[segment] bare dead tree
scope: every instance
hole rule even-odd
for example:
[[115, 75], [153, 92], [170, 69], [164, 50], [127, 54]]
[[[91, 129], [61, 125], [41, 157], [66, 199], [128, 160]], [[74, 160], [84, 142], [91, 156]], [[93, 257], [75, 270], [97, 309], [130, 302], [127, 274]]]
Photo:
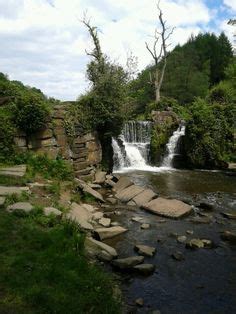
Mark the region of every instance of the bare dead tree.
[[[155, 30], [153, 47], [151, 49], [147, 42], [145, 42], [147, 50], [149, 51], [154, 61], [155, 67], [154, 76], [150, 71], [150, 82], [154, 85], [155, 91], [155, 101], [157, 104], [160, 100], [160, 90], [163, 82], [167, 61], [167, 54], [168, 56], [167, 48], [171, 45], [167, 43], [169, 38], [173, 34], [174, 28], [170, 28], [166, 26], [166, 21], [163, 20], [163, 13], [161, 9], [160, 8], [160, 0], [159, 0], [157, 4], [158, 16], [159, 22], [161, 27], [161, 31]], [[160, 39], [160, 48], [158, 48], [158, 45]], [[162, 61], [161, 63], [159, 62]]]
[[94, 45], [94, 49], [90, 52], [89, 53], [86, 49], [85, 51], [87, 55], [91, 56], [100, 63], [101, 63], [104, 61], [104, 57], [102, 52], [99, 40], [97, 31], [97, 27], [93, 26], [91, 26], [90, 20], [91, 19], [86, 16], [86, 13], [84, 13], [84, 18], [83, 16], [82, 22], [86, 27], [92, 39]]

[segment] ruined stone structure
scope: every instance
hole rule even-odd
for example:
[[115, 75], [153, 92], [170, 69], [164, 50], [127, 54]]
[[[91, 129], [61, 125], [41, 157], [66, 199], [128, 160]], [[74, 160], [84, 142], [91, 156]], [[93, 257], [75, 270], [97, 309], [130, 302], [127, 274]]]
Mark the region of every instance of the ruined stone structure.
[[72, 138], [67, 135], [65, 127], [66, 105], [59, 105], [54, 107], [50, 120], [46, 128], [35, 134], [31, 137], [27, 139], [26, 134], [19, 132], [15, 138], [15, 143], [20, 150], [25, 151], [30, 150], [40, 154], [45, 154], [50, 158], [54, 159], [58, 156], [60, 156], [64, 159], [72, 163], [77, 177], [84, 179], [93, 179], [94, 174], [101, 161], [102, 155], [101, 146], [96, 133], [85, 133], [79, 123], [75, 128], [75, 136]]

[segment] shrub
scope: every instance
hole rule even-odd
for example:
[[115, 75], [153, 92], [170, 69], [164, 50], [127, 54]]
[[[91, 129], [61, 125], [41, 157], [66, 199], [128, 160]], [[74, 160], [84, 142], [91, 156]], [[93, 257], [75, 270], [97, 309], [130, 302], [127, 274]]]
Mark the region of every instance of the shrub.
[[32, 94], [23, 94], [16, 100], [15, 113], [15, 121], [18, 128], [24, 131], [27, 135], [31, 135], [31, 134], [44, 128], [48, 120], [49, 112], [46, 101], [42, 100], [39, 96]]

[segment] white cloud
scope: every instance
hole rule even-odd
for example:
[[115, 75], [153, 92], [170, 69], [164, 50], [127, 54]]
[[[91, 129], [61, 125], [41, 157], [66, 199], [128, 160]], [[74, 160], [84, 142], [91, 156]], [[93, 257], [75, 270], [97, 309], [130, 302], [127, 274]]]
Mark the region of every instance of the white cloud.
[[[86, 64], [89, 59], [85, 53], [85, 49], [90, 49], [92, 45], [89, 35], [80, 20], [87, 8], [87, 15], [92, 17], [91, 23], [98, 26], [102, 49], [110, 57], [125, 65], [127, 52], [131, 51], [138, 57], [140, 70], [152, 61], [145, 47], [145, 41], [150, 41], [158, 20], [155, 0], [121, 0], [117, 1], [111, 0], [10, 0], [0, 0], [0, 71], [8, 73], [12, 79], [22, 80], [26, 84], [33, 85], [39, 88], [48, 95], [64, 99], [73, 99], [88, 86], [85, 76]], [[192, 34], [196, 34], [209, 27], [209, 23], [216, 15], [216, 10], [209, 9], [205, 4], [204, 0], [162, 0], [161, 4], [167, 24], [176, 28], [171, 40], [173, 48], [177, 43], [183, 44]], [[230, 1], [224, 0], [225, 4]]]
[[233, 0], [224, 0], [224, 4], [228, 7], [231, 8], [229, 9], [233, 11], [230, 13], [233, 13], [231, 14], [236, 13], [236, 2]]

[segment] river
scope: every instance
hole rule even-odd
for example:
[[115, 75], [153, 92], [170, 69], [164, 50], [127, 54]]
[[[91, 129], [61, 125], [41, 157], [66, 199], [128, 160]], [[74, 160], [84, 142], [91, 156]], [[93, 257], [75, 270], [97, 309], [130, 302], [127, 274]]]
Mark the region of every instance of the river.
[[[145, 262], [155, 264], [156, 270], [153, 275], [145, 277], [127, 273], [121, 274], [124, 297], [127, 305], [124, 311], [126, 313], [151, 313], [157, 309], [163, 314], [183, 314], [188, 313], [205, 314], [236, 313], [236, 246], [221, 240], [220, 233], [226, 230], [236, 232], [236, 220], [231, 220], [224, 217], [221, 212], [236, 213], [236, 176], [232, 172], [176, 170], [170, 167], [152, 168], [135, 170], [129, 166], [120, 170], [134, 182], [139, 185], [151, 188], [161, 196], [183, 200], [195, 206], [191, 215], [179, 220], [168, 219], [151, 214], [139, 208], [123, 206], [119, 209], [122, 214], [112, 217], [129, 230], [126, 234], [109, 240], [106, 242], [116, 248], [120, 257], [125, 257], [135, 255], [134, 248], [135, 244], [145, 244], [156, 248], [157, 252], [154, 256], [145, 258]], [[178, 235], [187, 237], [187, 241], [194, 238], [208, 239], [214, 242], [213, 248], [192, 250], [186, 248], [185, 243], [180, 243], [176, 240]], [[145, 230], [140, 229], [140, 223], [132, 221], [133, 216], [143, 217], [143, 222], [150, 223], [150, 228]], [[213, 204], [212, 210], [205, 210], [196, 206], [202, 202]], [[172, 254], [180, 250], [185, 260], [178, 261], [172, 258]], [[142, 298], [144, 303], [142, 307], [136, 306], [134, 301], [138, 298]]]

